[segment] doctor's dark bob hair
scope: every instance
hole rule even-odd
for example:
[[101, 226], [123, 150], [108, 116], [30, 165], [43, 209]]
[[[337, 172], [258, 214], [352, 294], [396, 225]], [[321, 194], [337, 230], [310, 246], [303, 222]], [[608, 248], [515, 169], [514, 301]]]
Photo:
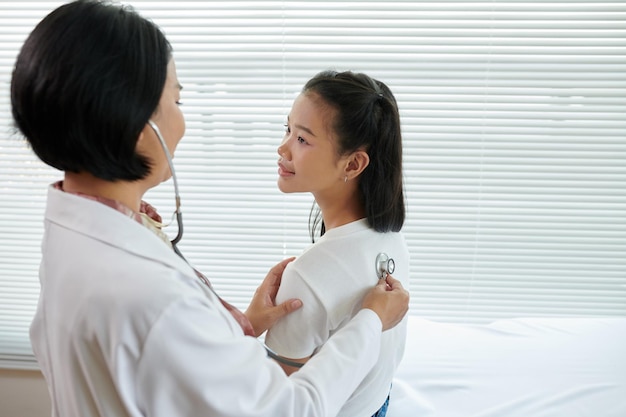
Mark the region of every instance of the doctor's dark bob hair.
[[150, 173], [150, 160], [136, 153], [136, 143], [140, 133], [157, 108], [166, 80], [168, 63], [172, 56], [171, 46], [159, 28], [127, 6], [91, 0], [79, 0], [57, 8], [42, 20], [27, 38], [17, 58], [12, 77], [11, 90], [12, 115], [16, 126], [26, 138], [35, 153], [43, 162], [62, 171], [91, 173], [95, 177], [110, 181], [143, 179]]
[[[302, 90], [302, 94], [314, 94], [333, 110], [331, 128], [337, 139], [338, 155], [345, 155], [363, 148], [370, 158], [369, 164], [359, 176], [359, 189], [369, 226], [378, 232], [400, 231], [405, 221], [405, 202], [403, 188], [401, 123], [396, 99], [386, 84], [365, 74], [348, 71], [340, 72], [328, 70], [317, 74], [306, 83]], [[320, 234], [324, 235], [325, 227], [319, 211], [311, 214], [309, 227], [312, 241], [319, 224]]]

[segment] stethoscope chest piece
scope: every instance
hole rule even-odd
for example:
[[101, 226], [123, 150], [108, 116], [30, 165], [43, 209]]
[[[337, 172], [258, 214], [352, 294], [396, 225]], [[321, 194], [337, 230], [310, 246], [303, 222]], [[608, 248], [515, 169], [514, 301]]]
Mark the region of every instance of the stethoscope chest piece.
[[376, 271], [378, 279], [385, 279], [389, 274], [393, 274], [395, 267], [395, 263], [393, 259], [389, 257], [386, 253], [379, 253], [376, 258]]

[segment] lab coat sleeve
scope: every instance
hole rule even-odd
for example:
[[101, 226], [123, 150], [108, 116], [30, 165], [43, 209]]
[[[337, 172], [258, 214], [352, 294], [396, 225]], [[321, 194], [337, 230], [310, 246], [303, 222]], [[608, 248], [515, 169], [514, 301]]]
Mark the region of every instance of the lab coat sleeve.
[[226, 312], [212, 300], [199, 297], [187, 297], [178, 300], [167, 308], [151, 330], [145, 342], [138, 368], [135, 390], [139, 407], [143, 415], [156, 417], [187, 416], [239, 417], [268, 416], [301, 417], [334, 416], [375, 363], [379, 354], [382, 326], [378, 317], [372, 310], [363, 310], [346, 326], [334, 335], [324, 347], [299, 371], [288, 378], [279, 366], [267, 357], [265, 350], [256, 339], [235, 331]]

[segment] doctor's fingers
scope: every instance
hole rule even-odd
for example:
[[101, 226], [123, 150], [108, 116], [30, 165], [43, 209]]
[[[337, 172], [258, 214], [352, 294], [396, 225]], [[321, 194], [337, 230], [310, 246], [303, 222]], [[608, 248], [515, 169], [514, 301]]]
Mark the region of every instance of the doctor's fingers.
[[408, 295], [408, 293], [404, 288], [400, 281], [396, 279], [392, 276], [388, 274], [386, 277], [385, 281], [387, 285], [387, 290], [393, 290], [395, 289], [407, 292]]
[[390, 284], [385, 280], [379, 280], [378, 284], [367, 293], [362, 303], [362, 307], [373, 310], [379, 317], [383, 326], [383, 330], [387, 330], [395, 326], [401, 321], [408, 311], [409, 303], [409, 293], [403, 287], [401, 283], [391, 277]]
[[296, 310], [302, 306], [302, 301], [297, 299], [290, 299], [276, 306], [273, 303], [269, 304], [266, 302], [260, 302], [255, 298], [246, 311], [246, 315], [249, 319], [254, 329], [257, 336], [259, 336], [274, 325], [278, 320]]
[[274, 315], [275, 321], [291, 313], [292, 312], [297, 310], [302, 307], [303, 303], [300, 299], [290, 299], [276, 306], [274, 310]]
[[295, 259], [295, 257], [292, 257], [285, 259], [280, 262], [272, 267], [268, 273], [268, 277], [271, 276], [276, 280], [280, 281], [280, 280], [285, 269], [287, 265]]

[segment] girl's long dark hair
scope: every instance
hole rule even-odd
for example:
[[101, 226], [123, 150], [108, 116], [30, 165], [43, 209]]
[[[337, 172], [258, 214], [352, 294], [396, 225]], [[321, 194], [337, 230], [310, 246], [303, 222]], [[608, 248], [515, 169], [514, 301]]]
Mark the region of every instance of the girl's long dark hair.
[[[370, 160], [369, 164], [361, 174], [359, 180], [359, 188], [368, 223], [373, 229], [379, 232], [399, 231], [402, 227], [405, 219], [405, 203], [403, 191], [401, 127], [397, 103], [391, 91], [385, 84], [362, 73], [327, 71], [323, 71], [308, 81], [302, 90], [304, 94], [312, 93], [317, 95], [334, 110], [334, 119], [332, 128], [338, 139], [338, 152], [342, 155], [361, 149], [366, 150]], [[314, 203], [309, 220], [309, 229], [313, 242], [318, 233], [323, 236], [325, 229], [319, 208]]]

